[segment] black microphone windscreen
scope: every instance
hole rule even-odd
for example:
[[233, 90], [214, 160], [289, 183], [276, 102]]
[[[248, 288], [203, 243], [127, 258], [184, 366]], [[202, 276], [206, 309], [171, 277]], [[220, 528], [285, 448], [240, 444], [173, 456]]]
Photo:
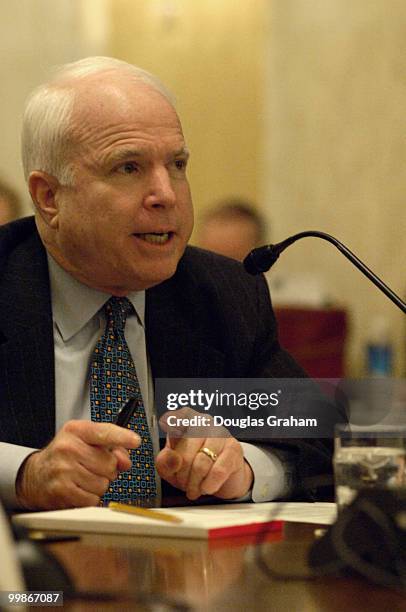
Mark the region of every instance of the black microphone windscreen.
[[274, 245], [268, 245], [266, 246], [257, 248], [251, 251], [246, 257], [243, 262], [245, 268], [248, 273], [255, 275], [268, 271], [269, 269], [275, 262], [279, 256], [279, 252], [274, 249]]

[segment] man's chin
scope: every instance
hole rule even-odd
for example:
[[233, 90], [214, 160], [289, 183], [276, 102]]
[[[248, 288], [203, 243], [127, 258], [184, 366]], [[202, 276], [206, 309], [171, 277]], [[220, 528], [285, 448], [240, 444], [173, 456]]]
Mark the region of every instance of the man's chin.
[[116, 285], [115, 290], [121, 292], [114, 295], [125, 295], [134, 291], [143, 291], [159, 284], [171, 278], [175, 273], [177, 268], [178, 262], [174, 263], [170, 265], [162, 265], [159, 269], [155, 267], [141, 276], [138, 271], [132, 275], [129, 275], [124, 279], [122, 284]]

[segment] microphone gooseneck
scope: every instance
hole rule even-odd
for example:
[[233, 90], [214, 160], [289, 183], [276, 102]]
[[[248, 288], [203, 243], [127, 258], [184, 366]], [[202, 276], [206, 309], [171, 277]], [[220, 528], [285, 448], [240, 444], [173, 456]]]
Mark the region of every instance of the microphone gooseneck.
[[329, 234], [318, 231], [305, 231], [294, 235], [277, 244], [272, 244], [257, 248], [251, 251], [244, 260], [245, 269], [251, 274], [255, 275], [267, 271], [276, 261], [281, 253], [289, 246], [301, 238], [310, 237], [318, 237], [331, 243], [348, 259], [394, 303], [398, 306], [403, 313], [406, 313], [406, 304], [371, 270], [353, 253], [342, 243], [334, 237]]

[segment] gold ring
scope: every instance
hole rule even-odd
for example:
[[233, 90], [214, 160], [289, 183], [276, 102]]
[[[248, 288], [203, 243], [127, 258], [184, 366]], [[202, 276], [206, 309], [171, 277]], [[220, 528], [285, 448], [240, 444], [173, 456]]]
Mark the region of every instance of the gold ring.
[[203, 447], [197, 451], [203, 453], [208, 457], [214, 462], [216, 461], [218, 456], [215, 452], [210, 449], [206, 447]]

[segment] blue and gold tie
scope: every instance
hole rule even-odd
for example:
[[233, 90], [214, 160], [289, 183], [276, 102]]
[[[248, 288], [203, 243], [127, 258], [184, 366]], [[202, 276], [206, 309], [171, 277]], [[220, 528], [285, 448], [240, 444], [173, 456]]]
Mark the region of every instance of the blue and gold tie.
[[111, 501], [118, 501], [136, 505], [153, 504], [157, 494], [156, 486], [153, 448], [142, 397], [134, 363], [124, 335], [124, 329], [127, 317], [134, 309], [130, 301], [125, 297], [121, 298], [112, 296], [104, 306], [106, 317], [106, 328], [104, 333], [96, 344], [91, 363], [90, 400], [92, 421], [113, 422], [122, 406], [131, 398], [136, 399], [136, 409], [127, 426], [140, 435], [142, 442], [139, 448], [129, 451], [132, 464], [130, 471], [120, 473], [117, 479], [111, 482], [107, 491], [101, 499], [101, 504], [106, 505]]

